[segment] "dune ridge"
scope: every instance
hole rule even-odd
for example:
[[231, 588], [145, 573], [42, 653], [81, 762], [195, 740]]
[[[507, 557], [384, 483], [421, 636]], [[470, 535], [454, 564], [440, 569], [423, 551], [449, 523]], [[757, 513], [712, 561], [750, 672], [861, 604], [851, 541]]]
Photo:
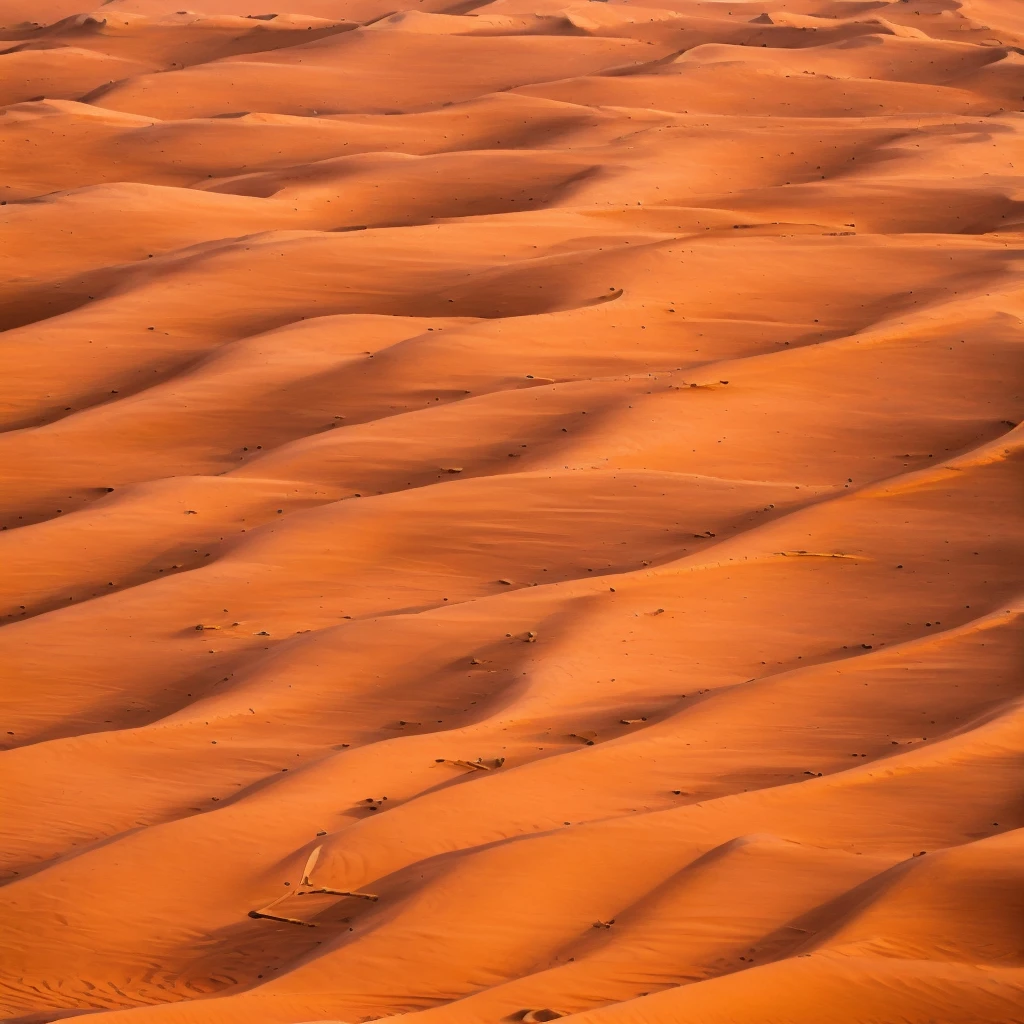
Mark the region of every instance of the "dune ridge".
[[484, 1], [291, 0], [276, 12], [243, 0], [205, 0], [195, 12], [164, 0], [9, 0], [0, 11], [0, 353], [0, 664], [0, 1016], [15, 1024], [99, 1014], [106, 1024], [306, 1024], [404, 1017], [412, 1024], [505, 1024], [571, 1018], [585, 1024], [1011, 1024], [1024, 1021], [1024, 763], [1022, 454], [1024, 19], [1010, 0], [611, 0]]

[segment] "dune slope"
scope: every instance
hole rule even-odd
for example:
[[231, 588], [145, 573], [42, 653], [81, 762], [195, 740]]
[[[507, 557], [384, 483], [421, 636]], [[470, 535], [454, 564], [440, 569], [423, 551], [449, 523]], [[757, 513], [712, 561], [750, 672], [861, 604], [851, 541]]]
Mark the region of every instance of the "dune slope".
[[574, 1018], [585, 1024], [1011, 1024], [1024, 1020], [1024, 679], [1022, 672], [1024, 241], [1024, 21], [1011, 0], [663, 0], [656, 4], [590, 0], [291, 0], [274, 12], [246, 0], [106, 0], [11, 0], [0, 9], [0, 477], [0, 1018], [22, 1024], [98, 1014], [105, 1024], [295, 1024], [402, 1017], [412, 1024], [493, 1024]]

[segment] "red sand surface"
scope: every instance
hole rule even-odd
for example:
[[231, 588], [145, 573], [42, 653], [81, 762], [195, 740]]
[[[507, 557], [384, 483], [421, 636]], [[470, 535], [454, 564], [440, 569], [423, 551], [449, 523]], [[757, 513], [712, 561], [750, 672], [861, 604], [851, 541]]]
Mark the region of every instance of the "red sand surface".
[[6, 0], [0, 6], [1, 440], [0, 1014], [25, 1024], [101, 1012], [105, 1024], [279, 1024], [406, 1017], [410, 1024], [492, 1024], [573, 1016], [583, 1024], [1001, 1024], [1024, 1020], [1024, 688], [1021, 645], [1024, 157], [1024, 6], [1016, 0], [665, 0], [657, 6], [572, 0], [419, 1], [297, 0], [266, 11], [253, 0], [112, 0], [90, 12], [79, 0]]

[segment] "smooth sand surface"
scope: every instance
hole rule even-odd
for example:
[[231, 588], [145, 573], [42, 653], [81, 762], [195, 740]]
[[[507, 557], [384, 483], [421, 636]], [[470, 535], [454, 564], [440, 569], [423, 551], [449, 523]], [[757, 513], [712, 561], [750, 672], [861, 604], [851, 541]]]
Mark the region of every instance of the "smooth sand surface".
[[410, 1024], [528, 1024], [570, 1015], [584, 1024], [1006, 1024], [1024, 1021], [1024, 683], [1022, 668], [1024, 241], [1024, 16], [1017, 0], [664, 0], [660, 2], [377, 0], [205, 0], [183, 12], [183, 0], [8, 0], [0, 5], [0, 424], [0, 831], [0, 1016], [25, 1024], [96, 1013], [108, 1024], [294, 1024], [406, 1017]]

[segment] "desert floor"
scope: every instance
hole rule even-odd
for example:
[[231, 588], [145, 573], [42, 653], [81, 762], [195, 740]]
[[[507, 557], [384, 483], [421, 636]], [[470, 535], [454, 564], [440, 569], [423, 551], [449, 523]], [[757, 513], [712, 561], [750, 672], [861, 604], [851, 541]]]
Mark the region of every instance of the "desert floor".
[[582, 1024], [1007, 1024], [1024, 1020], [1024, 676], [1022, 672], [1024, 241], [1024, 5], [1017, 0], [658, 0], [657, 6], [584, 0], [337, 0], [191, 0], [109, 0], [4, 0], [0, 5], [0, 349], [0, 666], [0, 1016], [27, 1024], [98, 1012], [104, 1024], [289, 1024], [401, 1017], [410, 1024], [492, 1024], [572, 1016]]

